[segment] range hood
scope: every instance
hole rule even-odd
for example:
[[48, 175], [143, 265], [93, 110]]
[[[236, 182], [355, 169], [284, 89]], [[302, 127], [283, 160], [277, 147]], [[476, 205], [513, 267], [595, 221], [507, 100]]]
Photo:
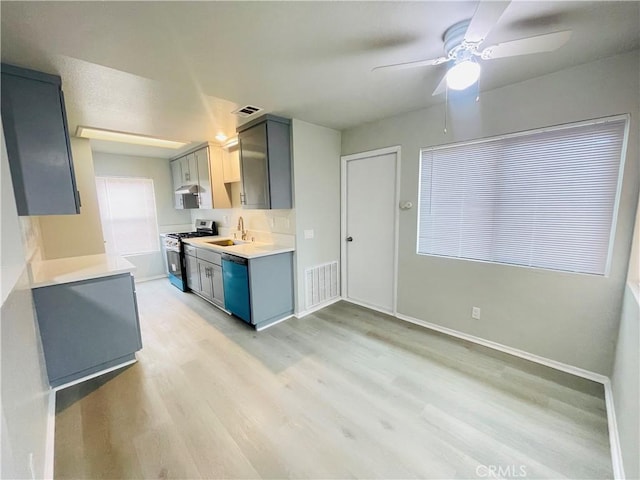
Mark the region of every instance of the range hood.
[[175, 192], [177, 194], [195, 194], [199, 193], [199, 186], [195, 184], [190, 184], [192, 185], [183, 185], [178, 188]]

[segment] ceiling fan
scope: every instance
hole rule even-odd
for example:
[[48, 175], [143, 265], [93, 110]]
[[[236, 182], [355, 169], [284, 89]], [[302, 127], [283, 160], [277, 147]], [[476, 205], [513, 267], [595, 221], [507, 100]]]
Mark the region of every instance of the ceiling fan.
[[432, 95], [439, 95], [447, 89], [464, 90], [477, 82], [480, 76], [481, 68], [481, 63], [489, 60], [514, 56], [553, 51], [559, 48], [569, 40], [572, 31], [568, 30], [534, 36], [487, 46], [482, 45], [487, 35], [497, 22], [511, 2], [480, 1], [473, 17], [455, 24], [447, 29], [443, 38], [446, 55], [437, 58], [375, 67], [373, 71], [402, 69], [443, 64], [449, 63], [449, 69], [436, 88]]

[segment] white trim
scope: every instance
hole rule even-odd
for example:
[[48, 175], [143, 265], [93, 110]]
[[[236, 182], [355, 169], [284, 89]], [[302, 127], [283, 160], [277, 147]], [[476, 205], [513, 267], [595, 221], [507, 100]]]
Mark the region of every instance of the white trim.
[[610, 380], [607, 378], [604, 384], [606, 409], [607, 413], [608, 427], [610, 446], [612, 464], [614, 479], [619, 480], [623, 480], [626, 478], [624, 468], [618, 429], [612, 388]]
[[365, 302], [360, 301], [348, 298], [343, 298], [344, 301], [356, 305], [388, 315], [393, 316], [397, 316], [397, 313], [396, 315], [391, 311], [380, 308], [376, 306], [371, 305]]
[[[611, 457], [614, 477], [617, 480], [625, 480], [625, 474], [616, 416], [612, 389], [610, 380], [607, 376], [557, 361], [472, 335], [402, 314], [396, 312], [395, 317], [401, 320], [436, 331], [457, 338], [477, 344], [539, 364], [602, 384], [604, 388]], [[393, 316], [392, 313], [351, 299], [343, 298], [341, 300]]]
[[134, 274], [134, 279], [135, 283], [142, 283], [150, 281], [155, 280], [166, 278], [169, 276], [167, 274], [163, 274], [161, 275], [157, 275], [148, 277], [136, 278]]
[[262, 331], [275, 325], [285, 321], [293, 317], [295, 317], [296, 316], [292, 314], [275, 321], [267, 325], [259, 327], [256, 326], [255, 329], [257, 331]]
[[458, 338], [515, 356], [568, 373], [603, 384], [607, 383], [609, 378], [601, 374], [560, 362], [515, 348], [452, 329], [398, 313], [396, 317], [402, 320], [418, 325]]
[[621, 155], [618, 174], [616, 193], [609, 238], [609, 246], [607, 254], [607, 259], [605, 267], [604, 276], [606, 278], [610, 277], [613, 255], [619, 209], [621, 199], [623, 179], [628, 147], [628, 141], [630, 126], [630, 115], [628, 114], [618, 116], [618, 120], [625, 118], [625, 128], [623, 136], [623, 142], [621, 150]]
[[624, 120], [629, 124], [630, 115], [626, 113], [606, 117], [598, 118], [575, 122], [571, 122], [547, 127], [525, 130], [499, 135], [474, 139], [470, 140], [437, 145], [421, 148], [420, 151], [431, 151], [445, 149], [458, 146], [464, 146], [524, 136], [573, 128], [576, 127], [609, 123]]
[[303, 318], [317, 311], [329, 306], [342, 300], [342, 296], [338, 296], [327, 301], [313, 307], [309, 309], [301, 311], [295, 314], [295, 317], [299, 319]]
[[56, 392], [50, 389], [49, 393], [47, 419], [46, 434], [45, 453], [43, 477], [45, 479], [53, 479], [54, 477], [55, 429], [55, 414]]
[[400, 149], [400, 145], [396, 146], [386, 147], [383, 148], [352, 154], [340, 156], [343, 161], [348, 161], [360, 159], [367, 158], [374, 156], [380, 156], [392, 153], [397, 153]]
[[52, 388], [52, 392], [56, 393], [55, 392], [97, 377], [132, 364], [137, 362], [137, 359], [133, 359], [103, 370], [72, 381]]
[[341, 210], [340, 214], [341, 220], [341, 244], [340, 267], [341, 271], [340, 282], [340, 291], [342, 299], [349, 301], [348, 299], [347, 280], [347, 258], [345, 244], [345, 238], [347, 230], [346, 200], [347, 196], [347, 162], [390, 154], [395, 154], [396, 170], [394, 190], [395, 207], [394, 212], [393, 282], [392, 287], [392, 312], [384, 311], [370, 305], [362, 305], [368, 308], [394, 315], [397, 311], [398, 268], [399, 258], [399, 217], [398, 210], [400, 191], [401, 159], [401, 145], [389, 147], [341, 156]]

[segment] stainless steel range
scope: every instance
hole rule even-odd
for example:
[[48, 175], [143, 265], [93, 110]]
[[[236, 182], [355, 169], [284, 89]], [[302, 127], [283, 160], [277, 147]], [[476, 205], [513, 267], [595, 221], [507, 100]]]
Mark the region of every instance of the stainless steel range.
[[166, 234], [164, 243], [167, 259], [167, 264], [169, 272], [169, 279], [172, 284], [183, 291], [188, 291], [184, 247], [181, 239], [209, 236], [214, 236], [218, 234], [215, 222], [211, 220], [196, 219], [195, 224], [196, 230], [191, 232], [173, 233]]

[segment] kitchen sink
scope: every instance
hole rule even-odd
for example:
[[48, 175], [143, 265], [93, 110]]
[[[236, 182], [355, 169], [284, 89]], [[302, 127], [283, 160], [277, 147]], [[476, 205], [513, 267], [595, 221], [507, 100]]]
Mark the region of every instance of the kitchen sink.
[[206, 243], [213, 245], [225, 247], [233, 246], [234, 245], [238, 245], [246, 243], [246, 242], [229, 239], [226, 239], [222, 240], [217, 240], [207, 241]]

